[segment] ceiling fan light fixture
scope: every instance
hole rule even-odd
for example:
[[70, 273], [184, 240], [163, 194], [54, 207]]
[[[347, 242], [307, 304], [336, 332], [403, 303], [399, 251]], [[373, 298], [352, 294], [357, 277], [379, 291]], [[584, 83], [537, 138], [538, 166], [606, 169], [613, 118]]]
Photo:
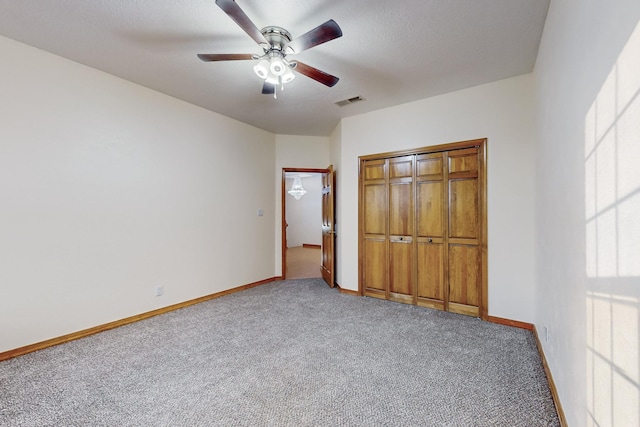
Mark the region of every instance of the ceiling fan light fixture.
[[285, 84], [291, 82], [295, 77], [295, 75], [292, 70], [291, 67], [287, 67], [284, 74], [282, 75], [281, 79], [283, 84]]
[[292, 81], [296, 77], [292, 70], [293, 66], [285, 59], [274, 52], [266, 53], [253, 68], [256, 75], [270, 84], [275, 85], [283, 85]]
[[274, 85], [278, 85], [280, 84], [280, 80], [279, 77], [272, 74], [268, 74], [270, 75], [264, 80], [268, 83]]
[[268, 78], [270, 69], [270, 64], [268, 59], [264, 58], [258, 62], [258, 64], [253, 67], [254, 71], [261, 79], [265, 80]]
[[277, 57], [276, 57], [271, 58], [271, 59], [269, 68], [271, 72], [272, 73], [277, 76], [280, 76], [286, 73], [286, 66], [283, 60]]

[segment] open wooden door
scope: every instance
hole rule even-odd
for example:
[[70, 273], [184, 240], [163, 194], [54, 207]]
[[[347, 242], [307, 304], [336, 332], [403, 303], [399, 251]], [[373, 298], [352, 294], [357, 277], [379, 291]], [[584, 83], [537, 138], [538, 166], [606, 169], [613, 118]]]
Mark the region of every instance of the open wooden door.
[[329, 286], [333, 288], [335, 284], [335, 218], [334, 214], [335, 190], [335, 175], [332, 164], [327, 168], [327, 172], [323, 172], [322, 177], [322, 254], [321, 272], [322, 277]]

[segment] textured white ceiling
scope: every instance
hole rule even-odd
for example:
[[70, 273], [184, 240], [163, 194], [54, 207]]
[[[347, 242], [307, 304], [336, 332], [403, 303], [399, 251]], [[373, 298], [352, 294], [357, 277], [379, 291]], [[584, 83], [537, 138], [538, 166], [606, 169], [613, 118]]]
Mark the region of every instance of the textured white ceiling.
[[[101, 70], [186, 101], [278, 134], [328, 136], [341, 118], [530, 72], [533, 68], [549, 2], [543, 0], [235, 0], [258, 28], [274, 25], [286, 28], [295, 38], [329, 19], [333, 19], [342, 27], [343, 37], [300, 53], [294, 58], [341, 78], [336, 86], [329, 88], [299, 74], [277, 98], [261, 94], [262, 82], [252, 71], [253, 61], [202, 62], [195, 55], [199, 53], [262, 53], [261, 49], [211, 0], [0, 0], [0, 34]], [[361, 95], [366, 101], [339, 108], [334, 102]]]

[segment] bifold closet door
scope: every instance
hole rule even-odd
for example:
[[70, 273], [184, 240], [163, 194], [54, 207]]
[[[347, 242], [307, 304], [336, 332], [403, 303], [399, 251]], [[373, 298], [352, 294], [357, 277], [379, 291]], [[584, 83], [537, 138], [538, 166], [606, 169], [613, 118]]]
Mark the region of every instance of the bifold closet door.
[[446, 253], [445, 249], [446, 223], [445, 213], [446, 207], [446, 186], [444, 176], [444, 165], [445, 153], [419, 154], [416, 159], [416, 180], [417, 250], [417, 304], [423, 306], [445, 310], [445, 269]]
[[444, 310], [477, 317], [486, 315], [486, 259], [482, 249], [486, 243], [484, 195], [485, 181], [484, 157], [486, 153], [484, 139], [436, 147], [433, 151], [399, 152], [368, 156], [360, 159], [360, 282], [363, 295]]
[[448, 204], [448, 285], [449, 291], [448, 300], [448, 311], [475, 316], [481, 315], [479, 309], [481, 301], [481, 249], [480, 234], [481, 230], [480, 215], [479, 170], [478, 148], [459, 149], [447, 153], [449, 203]]
[[387, 226], [387, 210], [388, 212], [386, 173], [388, 160], [381, 159], [363, 162], [361, 173], [362, 184], [361, 208], [363, 212], [362, 219], [362, 245], [360, 249], [361, 253], [363, 270], [362, 275], [364, 294], [368, 296], [387, 299], [388, 283]]
[[389, 299], [400, 302], [413, 303], [414, 279], [414, 249], [413, 240], [414, 218], [414, 193], [413, 182], [414, 156], [411, 155], [389, 159], [389, 256]]

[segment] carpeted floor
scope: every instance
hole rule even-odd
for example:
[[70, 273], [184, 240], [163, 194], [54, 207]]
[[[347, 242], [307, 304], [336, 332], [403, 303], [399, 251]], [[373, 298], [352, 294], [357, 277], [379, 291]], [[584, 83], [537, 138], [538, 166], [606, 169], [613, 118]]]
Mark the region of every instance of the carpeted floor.
[[342, 294], [327, 287], [321, 279], [303, 279], [271, 283], [62, 345], [0, 363], [0, 426], [449, 426], [555, 426], [559, 424], [532, 334], [528, 331], [485, 322], [473, 318], [406, 305]]

